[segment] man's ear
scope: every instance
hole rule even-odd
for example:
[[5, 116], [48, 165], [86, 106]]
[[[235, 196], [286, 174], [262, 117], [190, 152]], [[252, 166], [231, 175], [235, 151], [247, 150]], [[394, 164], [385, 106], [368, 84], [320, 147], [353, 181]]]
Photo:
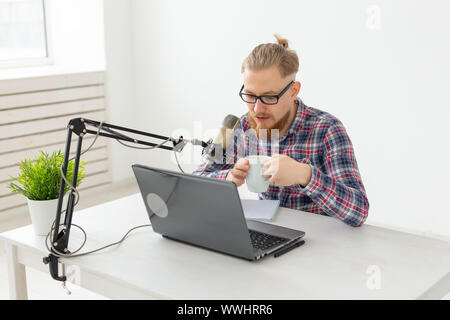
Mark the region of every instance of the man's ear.
[[291, 98], [294, 99], [296, 98], [294, 97], [297, 97], [301, 87], [301, 83], [299, 81], [295, 81], [292, 85], [291, 87], [292, 89], [292, 94]]

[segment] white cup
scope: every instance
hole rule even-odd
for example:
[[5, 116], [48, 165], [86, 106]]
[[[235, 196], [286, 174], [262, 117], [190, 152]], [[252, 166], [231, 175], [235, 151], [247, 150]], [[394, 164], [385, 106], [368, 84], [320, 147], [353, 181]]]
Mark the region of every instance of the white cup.
[[250, 168], [248, 172], [248, 175], [246, 179], [247, 187], [249, 191], [257, 193], [264, 192], [268, 189], [269, 184], [268, 180], [270, 179], [264, 177], [262, 173], [262, 165], [268, 161], [272, 157], [260, 155], [254, 155], [246, 157], [249, 161]]

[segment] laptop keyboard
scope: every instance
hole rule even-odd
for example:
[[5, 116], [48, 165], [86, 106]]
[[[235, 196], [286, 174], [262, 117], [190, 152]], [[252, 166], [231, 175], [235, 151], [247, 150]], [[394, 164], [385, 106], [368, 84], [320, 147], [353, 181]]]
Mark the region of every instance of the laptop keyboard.
[[253, 247], [257, 249], [265, 250], [269, 249], [274, 246], [278, 245], [284, 242], [288, 241], [288, 239], [271, 235], [264, 233], [258, 232], [253, 230], [249, 230], [250, 236], [252, 243]]

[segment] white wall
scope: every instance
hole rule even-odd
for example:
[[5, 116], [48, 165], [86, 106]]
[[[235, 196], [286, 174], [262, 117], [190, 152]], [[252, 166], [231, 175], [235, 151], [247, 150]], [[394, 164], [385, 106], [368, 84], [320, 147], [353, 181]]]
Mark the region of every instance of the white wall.
[[[54, 65], [45, 68], [47, 73], [78, 72], [97, 70], [106, 70], [106, 79], [105, 83], [107, 110], [107, 122], [128, 127], [135, 127], [135, 119], [133, 87], [133, 80], [131, 13], [131, 2], [118, 0], [48, 0], [49, 21], [50, 54]], [[132, 177], [131, 165], [136, 159], [135, 150], [126, 148], [110, 140], [110, 153], [112, 178], [115, 182]], [[31, 70], [26, 72], [31, 75]]]
[[[242, 82], [240, 67], [245, 56], [259, 43], [274, 41], [273, 34], [280, 33], [290, 40], [291, 47], [298, 51], [300, 59], [299, 80], [303, 85], [300, 95], [307, 105], [328, 111], [342, 120], [353, 142], [359, 166], [371, 205], [368, 222], [426, 234], [450, 237], [450, 214], [446, 199], [450, 174], [445, 165], [449, 162], [450, 74], [450, 44], [447, 39], [450, 29], [450, 2], [434, 0], [394, 1], [385, 0], [307, 1], [205, 1], [132, 0], [129, 19], [127, 8], [124, 13], [125, 25], [130, 18], [130, 37], [119, 33], [123, 46], [131, 46], [131, 53], [127, 51], [124, 58], [131, 57], [135, 126], [143, 130], [168, 135], [183, 127], [190, 134], [196, 130], [205, 134], [207, 129], [217, 129], [226, 113], [243, 114], [245, 109], [237, 94]], [[168, 151], [136, 152], [136, 162], [162, 167], [175, 168]], [[130, 67], [129, 62], [123, 62], [121, 69]], [[117, 1], [113, 1], [117, 8], [125, 6]], [[115, 65], [107, 62], [109, 73]], [[195, 165], [185, 164], [191, 170]]]
[[[106, 86], [107, 90], [106, 95], [108, 106], [109, 123], [130, 128], [136, 128], [137, 116], [135, 109], [133, 68], [132, 45], [131, 12], [131, 2], [120, 0], [108, 0], [104, 2], [105, 44], [106, 66]], [[131, 166], [136, 160], [137, 155], [134, 149], [127, 148], [116, 142], [111, 140], [110, 147], [112, 167], [112, 180], [116, 182], [133, 176]]]
[[[95, 70], [106, 70], [106, 79], [105, 84], [107, 108], [107, 122], [127, 127], [136, 127], [136, 117], [134, 109], [132, 43], [131, 14], [131, 2], [119, 0], [47, 0], [50, 22], [49, 27], [51, 44], [50, 53], [54, 64], [46, 68], [45, 72], [79, 72]], [[109, 149], [111, 161], [112, 180], [115, 182], [132, 177], [131, 164], [135, 162], [136, 156], [135, 150], [126, 148], [111, 140]], [[32, 70], [27, 70], [27, 74], [31, 74]]]

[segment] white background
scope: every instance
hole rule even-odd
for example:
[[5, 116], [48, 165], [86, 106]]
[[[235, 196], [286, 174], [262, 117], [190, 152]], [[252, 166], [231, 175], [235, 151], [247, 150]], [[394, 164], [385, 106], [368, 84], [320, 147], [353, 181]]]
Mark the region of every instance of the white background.
[[[203, 131], [218, 128], [223, 117], [229, 113], [240, 115], [246, 111], [237, 94], [242, 82], [240, 71], [242, 60], [257, 44], [274, 41], [273, 34], [280, 33], [290, 41], [290, 46], [299, 53], [300, 71], [297, 79], [302, 82], [301, 97], [306, 104], [332, 113], [343, 122], [352, 140], [370, 204], [368, 223], [428, 234], [450, 236], [450, 220], [448, 200], [450, 175], [447, 168], [450, 154], [450, 44], [448, 37], [450, 30], [450, 1], [440, 1], [366, 1], [360, 0], [330, 1], [166, 1], [133, 0], [127, 3], [106, 0], [105, 7], [107, 46], [107, 68], [112, 76], [115, 69], [131, 68], [131, 76], [127, 72], [123, 82], [128, 91], [120, 94], [130, 96], [130, 103], [122, 108], [125, 122], [147, 131], [169, 135], [181, 127], [192, 134], [199, 121]], [[136, 158], [130, 157], [129, 161], [163, 167], [176, 168], [167, 151], [137, 152]], [[131, 175], [131, 170], [125, 166], [116, 176]], [[123, 51], [122, 58], [114, 54], [115, 50]], [[121, 25], [121, 34], [117, 36], [117, 24]]]
[[[75, 64], [87, 69], [96, 65], [102, 69], [103, 53], [106, 57], [108, 120], [112, 123], [164, 135], [190, 135], [200, 138], [213, 138], [226, 114], [242, 115], [246, 109], [237, 94], [242, 82], [240, 71], [242, 61], [254, 47], [261, 43], [274, 42], [273, 33], [279, 33], [290, 40], [290, 46], [299, 53], [300, 71], [297, 79], [303, 84], [299, 95], [307, 105], [330, 112], [343, 122], [352, 140], [370, 204], [368, 223], [424, 234], [450, 238], [449, 192], [450, 120], [450, 2], [446, 0], [385, 0], [243, 1], [104, 0], [104, 12], [99, 0], [53, 0], [53, 23], [61, 26], [53, 37], [53, 57], [60, 65]], [[125, 148], [118, 144], [112, 144], [113, 179], [117, 181], [134, 176], [129, 165], [136, 163], [175, 169], [171, 153], [164, 150], [140, 151]], [[191, 160], [197, 160], [201, 149], [187, 150], [182, 156], [183, 166], [189, 171], [196, 167]]]

